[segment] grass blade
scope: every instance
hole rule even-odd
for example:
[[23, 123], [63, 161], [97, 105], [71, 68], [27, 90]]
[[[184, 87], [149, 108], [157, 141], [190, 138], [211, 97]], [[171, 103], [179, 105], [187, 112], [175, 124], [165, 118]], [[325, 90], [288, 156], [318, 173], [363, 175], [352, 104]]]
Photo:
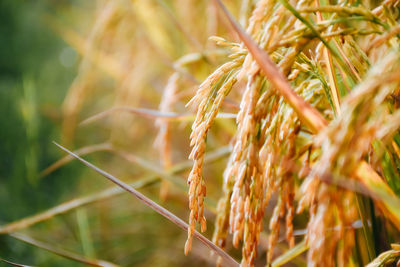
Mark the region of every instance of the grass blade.
[[303, 241], [298, 244], [292, 248], [290, 249], [282, 255], [275, 259], [272, 263], [272, 267], [278, 267], [283, 265], [287, 263], [307, 250], [308, 250], [309, 246], [306, 243], [304, 239]]
[[95, 259], [89, 259], [82, 256], [59, 248], [55, 248], [54, 246], [48, 244], [34, 239], [28, 236], [18, 233], [13, 233], [9, 235], [14, 238], [37, 247], [48, 251], [52, 253], [60, 256], [66, 258], [92, 266], [107, 267], [114, 267], [119, 266], [112, 263], [106, 261]]
[[[54, 142], [58, 147], [73, 156], [87, 166], [92, 169], [99, 173], [106, 178], [119, 186], [136, 197], [138, 199], [152, 209], [158, 213], [174, 223], [178, 226], [186, 231], [188, 230], [188, 224], [178, 217], [166, 209], [159, 205], [136, 190], [131, 186], [127, 184], [108, 173], [100, 169], [94, 165], [83, 159], [78, 156], [62, 146]], [[196, 231], [195, 230], [194, 236], [198, 239], [211, 250], [212, 250], [224, 259], [229, 266], [238, 266], [239, 264], [228, 254], [205, 237]]]
[[90, 227], [88, 219], [87, 212], [85, 208], [81, 208], [76, 210], [76, 218], [78, 227], [79, 235], [82, 247], [83, 253], [86, 257], [92, 257], [90, 258], [96, 257], [95, 248], [94, 250], [93, 241], [91, 235]]

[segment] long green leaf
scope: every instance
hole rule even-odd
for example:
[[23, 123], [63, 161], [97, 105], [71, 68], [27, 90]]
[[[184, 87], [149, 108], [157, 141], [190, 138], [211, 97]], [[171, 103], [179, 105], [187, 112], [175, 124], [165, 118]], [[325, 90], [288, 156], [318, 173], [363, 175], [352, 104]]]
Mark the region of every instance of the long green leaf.
[[283, 254], [274, 260], [272, 264], [272, 267], [278, 267], [283, 265], [289, 262], [293, 259], [301, 254], [307, 250], [308, 250], [309, 246], [306, 243], [304, 239], [303, 241], [298, 244], [292, 248], [287, 251]]

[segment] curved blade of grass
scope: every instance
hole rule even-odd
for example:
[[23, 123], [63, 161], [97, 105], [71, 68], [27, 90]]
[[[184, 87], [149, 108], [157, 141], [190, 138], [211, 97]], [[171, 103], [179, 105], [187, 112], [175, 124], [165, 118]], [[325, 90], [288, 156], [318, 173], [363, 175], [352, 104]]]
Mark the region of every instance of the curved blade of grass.
[[274, 267], [278, 267], [283, 265], [289, 262], [293, 259], [301, 254], [307, 250], [308, 250], [309, 246], [306, 243], [304, 239], [303, 241], [297, 244], [297, 245], [290, 249], [280, 256], [273, 261], [271, 266]]
[[[108, 173], [100, 169], [94, 165], [83, 159], [78, 156], [67, 149], [58, 144], [54, 142], [58, 147], [73, 156], [87, 166], [100, 174], [112, 182], [116, 184], [125, 190], [133, 195], [139, 200], [143, 203], [181, 228], [187, 231], [189, 227], [187, 223], [169, 211], [145, 196], [136, 190], [131, 186]], [[196, 231], [195, 230], [194, 236], [211, 250], [218, 254], [220, 256], [231, 266], [239, 266], [239, 264], [228, 254], [205, 237]]]
[[48, 251], [52, 253], [60, 256], [66, 258], [79, 262], [83, 263], [90, 266], [109, 267], [114, 267], [118, 266], [118, 265], [111, 263], [107, 261], [95, 259], [89, 259], [75, 253], [70, 252], [53, 246], [48, 244], [41, 241], [36, 240], [28, 236], [18, 233], [13, 233], [9, 235], [14, 238], [37, 247]]
[[[96, 193], [91, 194], [87, 196], [77, 198], [60, 204], [47, 210], [32, 216], [27, 217], [0, 227], [0, 234], [5, 234], [15, 232], [29, 227], [33, 225], [50, 219], [56, 216], [86, 205], [120, 195], [127, 192], [118, 186], [115, 186]], [[159, 181], [159, 175], [147, 175], [130, 184], [130, 186], [139, 189]], [[230, 153], [229, 147], [224, 147], [222, 148], [207, 154], [205, 158], [205, 162], [212, 162], [226, 156]], [[188, 160], [175, 165], [168, 170], [168, 174], [175, 174], [186, 170], [192, 168], [192, 161]]]
[[[86, 119], [79, 124], [82, 125], [86, 125], [103, 118], [115, 112], [123, 111], [143, 116], [143, 117], [153, 119], [161, 118], [169, 120], [184, 121], [191, 121], [195, 119], [195, 115], [191, 114], [180, 114], [172, 112], [161, 112], [157, 110], [148, 109], [144, 108], [124, 107], [114, 107], [110, 109], [99, 113]], [[217, 115], [217, 118], [232, 119], [236, 119], [236, 114], [226, 113], [221, 113]]]
[[[235, 20], [220, 0], [215, 0], [230, 22], [233, 28], [261, 68], [266, 76], [273, 86], [289, 105], [294, 109], [302, 123], [309, 127], [315, 133], [317, 133], [327, 126], [328, 123], [325, 119], [318, 111], [305, 101], [292, 90], [290, 85], [286, 78], [279, 70], [272, 61], [266, 51], [262, 50], [241, 27]], [[395, 194], [391, 189], [381, 178], [376, 171], [363, 160], [354, 171], [354, 176], [374, 195], [380, 200], [377, 204], [397, 228], [400, 229], [400, 201], [398, 198], [394, 199]]]

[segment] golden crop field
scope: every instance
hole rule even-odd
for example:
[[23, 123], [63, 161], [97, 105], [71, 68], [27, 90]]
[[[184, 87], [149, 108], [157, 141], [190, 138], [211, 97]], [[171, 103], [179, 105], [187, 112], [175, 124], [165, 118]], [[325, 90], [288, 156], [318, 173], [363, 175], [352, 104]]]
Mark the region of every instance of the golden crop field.
[[35, 3], [7, 2], [0, 4], [0, 38], [0, 61], [0, 120], [2, 127], [0, 150], [0, 264], [22, 266], [367, 266], [400, 266], [400, 2], [396, 0], [374, 1], [282, 0], [132, 0], [60, 1], [40, 0]]

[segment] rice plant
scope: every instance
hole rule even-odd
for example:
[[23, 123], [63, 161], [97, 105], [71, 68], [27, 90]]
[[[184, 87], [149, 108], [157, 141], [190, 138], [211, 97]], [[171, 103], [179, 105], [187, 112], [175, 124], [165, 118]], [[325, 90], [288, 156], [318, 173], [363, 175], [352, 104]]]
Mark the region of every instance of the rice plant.
[[[0, 233], [27, 240], [16, 232], [86, 205], [113, 198], [127, 191], [187, 232], [187, 239], [178, 238], [180, 250], [174, 252], [178, 260], [165, 262], [149, 259], [160, 257], [167, 243], [160, 241], [169, 235], [160, 235], [159, 240], [164, 246], [141, 264], [145, 266], [156, 265], [216, 264], [220, 266], [305, 266], [389, 266], [400, 263], [400, 185], [400, 1], [253, 0], [231, 1], [157, 0], [99, 1], [95, 5], [91, 27], [83, 34], [64, 25], [58, 18], [49, 16], [47, 20], [55, 31], [81, 55], [78, 73], [63, 102], [61, 148], [70, 154], [39, 173], [42, 179], [76, 158], [118, 185], [61, 204], [42, 213], [0, 226]], [[99, 160], [97, 167], [80, 157], [99, 152], [110, 152], [112, 160]], [[105, 253], [107, 264], [135, 265], [131, 262], [118, 262], [118, 253]], [[137, 189], [159, 182], [156, 190], [139, 193]], [[194, 245], [195, 238], [200, 240], [209, 250]], [[75, 260], [90, 264], [91, 260], [76, 256]], [[69, 149], [75, 146], [81, 147], [73, 153]], [[137, 227], [147, 222], [136, 221]], [[123, 252], [129, 254], [129, 248], [124, 247]]]

